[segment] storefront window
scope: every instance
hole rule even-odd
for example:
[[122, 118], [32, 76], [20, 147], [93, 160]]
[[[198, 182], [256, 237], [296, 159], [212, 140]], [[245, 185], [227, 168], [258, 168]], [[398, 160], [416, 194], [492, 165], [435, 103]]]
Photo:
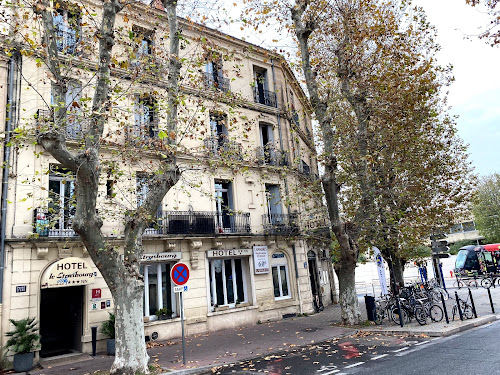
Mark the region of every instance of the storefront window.
[[171, 263], [153, 263], [151, 264], [145, 264], [141, 265], [141, 272], [144, 276], [145, 287], [144, 294], [144, 316], [147, 316], [151, 318], [155, 317], [156, 311], [162, 308], [172, 311], [173, 315], [176, 315], [176, 304], [175, 295], [173, 292], [173, 285], [170, 278]]
[[281, 252], [272, 254], [272, 273], [274, 296], [277, 301], [279, 299], [290, 298], [289, 281], [288, 267], [286, 263], [286, 259], [284, 253]]
[[211, 303], [213, 307], [228, 305], [233, 305], [239, 302], [241, 303], [246, 302], [247, 297], [246, 288], [246, 278], [244, 265], [245, 261], [240, 258], [235, 258], [233, 259], [214, 259], [209, 262], [210, 270]]

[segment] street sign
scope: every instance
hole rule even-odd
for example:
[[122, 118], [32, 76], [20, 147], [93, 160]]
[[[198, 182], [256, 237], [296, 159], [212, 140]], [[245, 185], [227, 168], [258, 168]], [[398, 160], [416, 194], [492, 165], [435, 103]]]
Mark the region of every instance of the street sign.
[[189, 276], [189, 270], [186, 264], [182, 263], [177, 263], [172, 267], [171, 274], [171, 278], [173, 282], [177, 285], [183, 285], [188, 282]]
[[174, 293], [176, 293], [187, 292], [188, 290], [188, 286], [186, 285], [176, 285], [178, 286], [174, 286]]
[[445, 253], [449, 251], [448, 242], [445, 240], [437, 240], [432, 242], [432, 249], [433, 253], [437, 254], [440, 253]]

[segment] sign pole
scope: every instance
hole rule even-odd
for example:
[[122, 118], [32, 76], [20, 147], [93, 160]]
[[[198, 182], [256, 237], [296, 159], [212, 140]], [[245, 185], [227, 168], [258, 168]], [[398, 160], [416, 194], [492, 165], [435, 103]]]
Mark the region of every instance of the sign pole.
[[183, 296], [183, 292], [180, 292], [180, 299], [181, 319], [181, 325], [182, 339], [182, 343], [183, 361], [183, 365], [186, 365], [185, 352], [185, 343], [184, 324], [184, 313]]

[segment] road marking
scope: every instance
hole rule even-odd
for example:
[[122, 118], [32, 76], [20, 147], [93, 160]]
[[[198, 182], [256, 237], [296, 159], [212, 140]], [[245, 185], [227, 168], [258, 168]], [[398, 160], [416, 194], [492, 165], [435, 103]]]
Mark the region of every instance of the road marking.
[[417, 346], [425, 344], [430, 342], [430, 340], [426, 340], [428, 341], [419, 342], [421, 343], [414, 344], [414, 346]]
[[408, 347], [403, 347], [403, 348], [396, 350], [393, 351], [391, 352], [396, 353], [407, 350], [410, 348]]
[[359, 366], [365, 363], [366, 362], [358, 362], [344, 367], [345, 369], [349, 368], [353, 368], [354, 367]]
[[328, 372], [324, 373], [321, 373], [321, 375], [328, 375], [336, 373], [340, 371], [341, 370], [335, 369], [337, 370], [332, 370]]
[[371, 358], [371, 360], [375, 360], [388, 356], [388, 354], [384, 354], [382, 355], [381, 355]]

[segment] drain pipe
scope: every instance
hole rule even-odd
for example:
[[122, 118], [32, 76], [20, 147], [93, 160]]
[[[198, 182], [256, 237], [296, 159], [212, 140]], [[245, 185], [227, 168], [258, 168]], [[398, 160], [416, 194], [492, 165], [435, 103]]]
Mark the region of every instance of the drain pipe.
[[[303, 308], [301, 295], [300, 288], [300, 283], [298, 271], [298, 267], [296, 251], [295, 243], [293, 243], [291, 247], [292, 247], [292, 251], [294, 264], [297, 289], [299, 305], [300, 310], [300, 314], [303, 314]], [[282, 132], [281, 125], [281, 121], [278, 100], [276, 100], [276, 106], [277, 112], [276, 116], [279, 136], [280, 146], [281, 151], [284, 152]], [[272, 71], [274, 92], [275, 92], [277, 96], [277, 90], [275, 70], [274, 59], [271, 59], [271, 67]], [[285, 175], [284, 180], [285, 193], [288, 198], [289, 192], [287, 179]], [[290, 219], [291, 212], [290, 204], [287, 204], [287, 211]]]
[[0, 246], [0, 306], [3, 302], [3, 289], [4, 279], [5, 257], [6, 220], [9, 170], [10, 156], [11, 149], [10, 145], [12, 126], [16, 107], [14, 97], [14, 80], [17, 55], [10, 56], [8, 72], [8, 107], [7, 120], [6, 124], [4, 146], [4, 164], [2, 180], [1, 205], [1, 211]]

